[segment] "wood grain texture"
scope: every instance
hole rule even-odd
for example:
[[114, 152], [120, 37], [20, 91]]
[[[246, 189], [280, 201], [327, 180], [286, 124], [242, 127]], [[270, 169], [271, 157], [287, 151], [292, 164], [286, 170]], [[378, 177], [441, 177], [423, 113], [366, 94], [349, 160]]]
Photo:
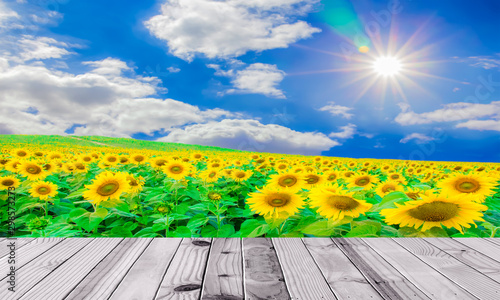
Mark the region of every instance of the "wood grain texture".
[[49, 299], [53, 300], [64, 299], [79, 282], [124, 239], [118, 238], [105, 238], [103, 239], [95, 239], [53, 271], [19, 299], [28, 300], [36, 300]]
[[10, 249], [6, 246], [12, 242], [15, 242], [16, 248], [17, 249], [19, 249], [35, 240], [34, 238], [18, 238], [14, 239], [5, 239], [4, 241], [0, 242], [0, 258], [1, 258], [7, 255], [10, 251]]
[[412, 299], [429, 299], [429, 297], [420, 290], [400, 273], [397, 269], [392, 266], [359, 238], [334, 238], [333, 240], [345, 254], [363, 274], [370, 284], [386, 299], [397, 299], [401, 300]]
[[[16, 249], [15, 254], [15, 265], [18, 270], [31, 261], [58, 244], [64, 240], [64, 238], [37, 238], [24, 245], [24, 247], [20, 247]], [[0, 266], [7, 266], [9, 259], [9, 255], [0, 258]], [[0, 281], [7, 277], [6, 275], [7, 273], [2, 272], [0, 275]], [[3, 247], [7, 248], [6, 246]]]
[[400, 238], [394, 240], [423, 261], [454, 282], [475, 296], [481, 299], [500, 299], [500, 284], [492, 279], [482, 274], [476, 270], [464, 264], [452, 256], [430, 244], [424, 240], [419, 238]]
[[[67, 260], [93, 241], [93, 239], [71, 239], [66, 239], [48, 251], [42, 254], [34, 260], [28, 263], [18, 272], [18, 276], [16, 282], [17, 285], [14, 293], [7, 291], [7, 280], [3, 279], [0, 283], [0, 299], [18, 299], [52, 272], [58, 268]], [[53, 285], [47, 285], [46, 288], [54, 289]]]
[[181, 299], [185, 300], [192, 299], [197, 299], [200, 297], [203, 278], [211, 243], [211, 239], [207, 238], [197, 238], [195, 239], [187, 238], [182, 241], [171, 263], [157, 293], [156, 299]]
[[497, 261], [455, 240], [447, 238], [426, 238], [425, 241], [431, 244], [454, 257], [463, 263], [475, 269], [500, 283], [500, 262]]
[[457, 241], [487, 256], [499, 262], [500, 262], [500, 246], [494, 243], [482, 238], [454, 238], [453, 240]]
[[291, 299], [284, 282], [284, 278], [276, 252], [270, 239], [268, 238], [242, 238], [242, 248], [244, 267], [244, 285], [245, 299], [275, 299], [280, 300]]
[[369, 238], [361, 239], [378, 253], [382, 257], [418, 288], [432, 299], [475, 299], [475, 297], [425, 263], [391, 239]]
[[329, 284], [335, 295], [339, 299], [382, 299], [379, 293], [372, 287], [361, 273], [330, 238], [304, 238], [303, 241], [318, 266]]
[[182, 238], [155, 238], [129, 271], [118, 287], [113, 293], [110, 300], [121, 300], [125, 299], [134, 300], [149, 300], [154, 299], [155, 295], [175, 253], [180, 245]]
[[115, 248], [85, 277], [67, 297], [67, 299], [77, 300], [86, 299], [108, 299], [131, 267], [143, 252], [152, 240], [151, 238], [143, 238], [139, 239], [133, 238], [126, 238]]
[[500, 238], [485, 238], [485, 240], [489, 241], [498, 245], [500, 245]]
[[300, 238], [278, 238], [272, 240], [274, 246], [283, 271], [286, 286], [292, 299], [336, 299], [326, 280], [307, 249]]
[[221, 299], [230, 300], [240, 300], [244, 299], [243, 292], [243, 278], [241, 238], [214, 238], [212, 244], [209, 255], [204, 281], [202, 293], [202, 299], [209, 300]]

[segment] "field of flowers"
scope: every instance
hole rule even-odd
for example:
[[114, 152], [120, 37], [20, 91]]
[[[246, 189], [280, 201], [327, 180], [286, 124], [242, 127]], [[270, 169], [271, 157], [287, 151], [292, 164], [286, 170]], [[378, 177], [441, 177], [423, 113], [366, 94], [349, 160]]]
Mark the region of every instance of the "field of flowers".
[[10, 228], [15, 227], [14, 235], [18, 237], [308, 237], [500, 237], [500, 164], [360, 159], [244, 152], [220, 148], [97, 137], [30, 136], [1, 135], [0, 140], [0, 199], [1, 213], [0, 236], [7, 236]]

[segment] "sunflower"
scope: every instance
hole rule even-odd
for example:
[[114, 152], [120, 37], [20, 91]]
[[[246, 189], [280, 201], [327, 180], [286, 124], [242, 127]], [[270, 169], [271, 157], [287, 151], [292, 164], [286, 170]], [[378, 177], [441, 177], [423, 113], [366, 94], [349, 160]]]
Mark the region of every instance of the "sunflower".
[[83, 197], [97, 205], [103, 201], [112, 200], [119, 200], [120, 195], [125, 192], [129, 192], [130, 186], [127, 180], [127, 174], [122, 172], [114, 173], [107, 171], [99, 174], [93, 181], [91, 185], [84, 185], [87, 190], [83, 193]]
[[145, 181], [143, 177], [141, 176], [137, 177], [137, 178], [132, 175], [128, 174], [129, 175], [126, 175], [127, 182], [129, 183], [130, 189], [128, 193], [131, 194], [137, 194], [141, 191], [142, 191]]
[[131, 162], [138, 165], [146, 162], [146, 157], [144, 155], [140, 154], [135, 154], [131, 156]]
[[9, 159], [4, 158], [0, 157], [0, 170], [4, 168], [5, 168], [5, 166], [9, 161]]
[[21, 163], [21, 161], [16, 159], [10, 159], [5, 165], [5, 169], [11, 172], [16, 173], [18, 172], [18, 167]]
[[298, 212], [301, 208], [305, 206], [305, 202], [304, 198], [284, 188], [279, 188], [266, 186], [256, 192], [249, 193], [246, 202], [248, 204], [252, 211], [267, 218], [272, 218], [276, 219], [281, 218], [286, 218]]
[[221, 172], [222, 176], [227, 178], [231, 178], [231, 175], [233, 171], [233, 169], [222, 169]]
[[30, 151], [23, 149], [13, 149], [11, 152], [12, 155], [17, 158], [22, 159], [26, 159], [30, 157]]
[[351, 177], [347, 179], [348, 185], [351, 187], [363, 187], [363, 188], [368, 190], [372, 188], [375, 184], [379, 182], [378, 178], [372, 175], [366, 174], [360, 174], [358, 175], [354, 175]]
[[31, 185], [30, 193], [32, 197], [37, 197], [41, 200], [48, 200], [49, 197], [53, 197], [58, 193], [57, 190], [57, 185], [53, 183], [44, 181], [37, 181]]
[[168, 161], [166, 158], [162, 157], [152, 157], [154, 158], [150, 158], [149, 162], [152, 167], [158, 169], [160, 169], [168, 163]]
[[204, 158], [203, 154], [199, 152], [196, 152], [192, 154], [191, 157], [195, 160], [202, 160]]
[[373, 204], [370, 204], [365, 201], [354, 198], [354, 192], [343, 191], [339, 185], [336, 184], [329, 187], [327, 186], [322, 186], [313, 190], [309, 195], [309, 205], [312, 207], [318, 207], [317, 212], [324, 217], [328, 219], [338, 220], [342, 220], [345, 216], [349, 216], [355, 218], [359, 217], [360, 214], [363, 214], [371, 208]]
[[401, 184], [405, 185], [407, 182], [405, 178], [402, 174], [395, 172], [391, 172], [393, 173], [389, 173], [388, 177], [387, 175], [387, 180], [393, 181], [397, 181], [401, 182]]
[[438, 188], [441, 188], [443, 192], [452, 195], [470, 195], [472, 200], [478, 202], [483, 202], [485, 198], [494, 194], [495, 193], [493, 189], [498, 185], [497, 181], [495, 179], [482, 174], [474, 173], [465, 174], [457, 173], [458, 174], [453, 174], [449, 177], [437, 183]]
[[296, 173], [286, 172], [288, 173], [276, 174], [271, 176], [269, 180], [269, 186], [280, 188], [286, 188], [292, 192], [297, 192], [305, 186], [305, 179], [303, 175]]
[[64, 163], [61, 168], [63, 171], [64, 172], [68, 173], [72, 173], [74, 172], [76, 168], [75, 168], [74, 164], [70, 163]]
[[411, 188], [407, 188], [404, 192], [408, 198], [413, 199], [411, 200], [416, 200], [420, 199], [422, 194], [430, 194], [431, 192], [430, 190], [426, 191], [421, 189]]
[[339, 179], [340, 176], [339, 176], [338, 172], [334, 171], [329, 171], [324, 174], [326, 178], [326, 180], [330, 182], [334, 182], [338, 180], [336, 179]]
[[94, 161], [94, 158], [90, 155], [82, 155], [78, 158], [79, 160], [80, 161], [84, 163], [90, 163]]
[[119, 163], [119, 159], [118, 155], [112, 154], [113, 153], [109, 153], [105, 155], [102, 160], [103, 161], [107, 164], [110, 165], [115, 165]]
[[235, 180], [237, 182], [245, 181], [253, 175], [253, 172], [250, 170], [245, 171], [236, 169], [235, 171], [234, 169], [231, 175], [234, 181]]
[[42, 162], [42, 167], [44, 171], [48, 174], [49, 174], [53, 173], [57, 171], [58, 167], [55, 163], [51, 162]]
[[22, 176], [26, 176], [29, 180], [40, 180], [44, 179], [47, 175], [47, 173], [43, 170], [43, 166], [35, 162], [31, 161], [25, 161], [20, 163], [17, 167], [18, 173], [22, 175]]
[[167, 176], [176, 180], [179, 180], [183, 179], [190, 173], [192, 169], [192, 165], [181, 161], [174, 161], [167, 163], [162, 169], [164, 173], [166, 173]]
[[204, 181], [209, 183], [211, 182], [215, 182], [220, 178], [221, 174], [220, 174], [218, 169], [208, 169], [201, 173], [200, 173], [199, 177], [204, 180]]
[[19, 179], [13, 176], [2, 176], [4, 177], [0, 177], [0, 190], [6, 190], [9, 188], [15, 188], [19, 187], [20, 183]]
[[41, 151], [35, 151], [34, 153], [33, 151], [33, 156], [37, 158], [41, 158], [46, 155], [45, 154], [45, 153]]
[[376, 194], [383, 198], [386, 195], [392, 192], [397, 191], [402, 191], [403, 189], [399, 181], [387, 181], [378, 185], [376, 189], [375, 190]]
[[53, 152], [49, 153], [47, 157], [51, 160], [55, 160], [54, 159], [58, 160], [63, 158], [61, 153], [57, 152]]
[[326, 179], [324, 175], [318, 174], [312, 172], [308, 172], [304, 174], [305, 185], [304, 188], [307, 189], [311, 188], [317, 185], [321, 185], [325, 183], [326, 181]]
[[455, 228], [463, 234], [463, 227], [470, 228], [470, 224], [475, 225], [474, 221], [484, 221], [482, 218], [483, 214], [482, 211], [486, 211], [488, 207], [478, 203], [472, 202], [468, 196], [459, 195], [453, 196], [442, 194], [431, 194], [427, 195], [421, 194], [422, 200], [408, 201], [402, 204], [395, 203], [397, 208], [381, 210], [380, 214], [385, 217], [385, 222], [390, 225], [396, 224], [401, 227], [408, 226], [417, 229], [421, 227], [421, 231], [426, 231], [433, 227], [439, 227], [444, 226], [448, 228]]
[[128, 155], [120, 155], [118, 158], [119, 163], [122, 164], [128, 164], [130, 163], [130, 159]]
[[218, 201], [222, 199], [222, 195], [220, 193], [212, 191], [209, 191], [207, 195], [208, 199], [209, 199], [213, 201]]
[[87, 173], [88, 170], [87, 169], [85, 164], [77, 161], [78, 162], [73, 163], [74, 169], [74, 173]]

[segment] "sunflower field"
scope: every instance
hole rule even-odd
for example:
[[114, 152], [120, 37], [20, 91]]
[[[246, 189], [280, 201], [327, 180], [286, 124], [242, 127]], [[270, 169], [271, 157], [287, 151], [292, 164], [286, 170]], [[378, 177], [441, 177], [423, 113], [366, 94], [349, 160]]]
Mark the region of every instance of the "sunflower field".
[[0, 199], [1, 213], [0, 236], [7, 236], [14, 225], [16, 237], [496, 237], [500, 237], [500, 164], [362, 159], [246, 152], [220, 148], [97, 137], [73, 137], [1, 135], [0, 140]]

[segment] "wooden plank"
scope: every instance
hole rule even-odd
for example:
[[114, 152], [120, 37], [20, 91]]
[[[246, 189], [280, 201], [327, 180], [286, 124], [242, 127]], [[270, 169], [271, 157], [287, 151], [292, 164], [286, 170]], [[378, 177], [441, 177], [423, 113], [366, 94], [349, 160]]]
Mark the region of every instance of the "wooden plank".
[[245, 299], [276, 299], [278, 300], [291, 299], [285, 284], [283, 275], [275, 249], [269, 238], [242, 238], [242, 253], [244, 265], [244, 285]]
[[68, 238], [57, 245], [49, 251], [44, 253], [24, 266], [17, 276], [15, 293], [9, 292], [7, 289], [7, 279], [0, 280], [0, 299], [18, 299], [45, 277], [60, 266], [67, 260], [91, 242], [94, 239]]
[[[15, 251], [15, 266], [17, 270], [21, 269], [25, 265], [42, 254], [58, 244], [64, 240], [64, 238], [38, 238], [28, 243], [23, 245], [24, 247], [17, 248]], [[8, 265], [9, 255], [0, 258], [0, 265], [4, 266]], [[0, 275], [0, 280], [2, 280], [8, 276], [3, 271]]]
[[100, 238], [92, 241], [84, 248], [69, 259], [48, 275], [19, 299], [33, 300], [52, 299], [50, 300], [64, 299], [79, 282], [101, 261], [124, 239], [118, 238]]
[[110, 300], [120, 300], [124, 299], [139, 300], [153, 300], [170, 263], [183, 238], [155, 238], [126, 275], [112, 295]]
[[500, 238], [483, 238], [488, 241], [489, 241], [498, 245], [500, 245]]
[[385, 238], [364, 238], [362, 240], [378, 253], [382, 257], [405, 277], [432, 299], [475, 299], [472, 295], [438, 272], [402, 247], [393, 240]]
[[424, 240], [420, 238], [400, 238], [394, 240], [423, 261], [460, 286], [475, 296], [481, 299], [498, 299], [500, 294], [500, 283], [499, 283], [457, 260], [452, 256], [428, 243]]
[[397, 269], [392, 266], [359, 238], [334, 238], [333, 240], [339, 247], [342, 251], [356, 266], [362, 273], [371, 285], [386, 299], [429, 299], [429, 297], [420, 290], [400, 273]]
[[126, 238], [103, 259], [74, 289], [66, 298], [74, 300], [89, 299], [108, 299], [129, 270], [146, 248], [152, 240], [151, 238]]
[[330, 238], [302, 238], [304, 243], [338, 299], [382, 299], [379, 293], [372, 287], [361, 273], [344, 254]]
[[489, 277], [499, 282], [500, 282], [500, 262], [497, 261], [455, 240], [448, 238], [425, 238], [424, 240], [429, 243], [454, 257], [463, 263], [475, 269]]
[[211, 239], [207, 238], [194, 239], [186, 238], [182, 242], [171, 263], [168, 269], [157, 293], [156, 299], [196, 299], [200, 298], [203, 277], [207, 261], [211, 243]]
[[453, 240], [460, 242], [468, 247], [473, 249], [499, 262], [500, 262], [500, 246], [486, 240], [482, 238], [454, 238]]
[[10, 249], [6, 246], [12, 242], [15, 242], [16, 248], [17, 249], [19, 249], [24, 246], [36, 239], [32, 238], [19, 238], [11, 239], [9, 238], [0, 243], [0, 258], [4, 258], [3, 257], [8, 255], [10, 251]]
[[243, 274], [242, 261], [241, 238], [217, 238], [212, 241], [212, 245], [210, 250], [202, 291], [202, 299], [210, 300], [214, 299], [240, 300], [244, 300], [243, 291]]
[[292, 299], [336, 299], [326, 280], [307, 249], [300, 238], [278, 238], [272, 240], [280, 263], [283, 271], [286, 286]]

